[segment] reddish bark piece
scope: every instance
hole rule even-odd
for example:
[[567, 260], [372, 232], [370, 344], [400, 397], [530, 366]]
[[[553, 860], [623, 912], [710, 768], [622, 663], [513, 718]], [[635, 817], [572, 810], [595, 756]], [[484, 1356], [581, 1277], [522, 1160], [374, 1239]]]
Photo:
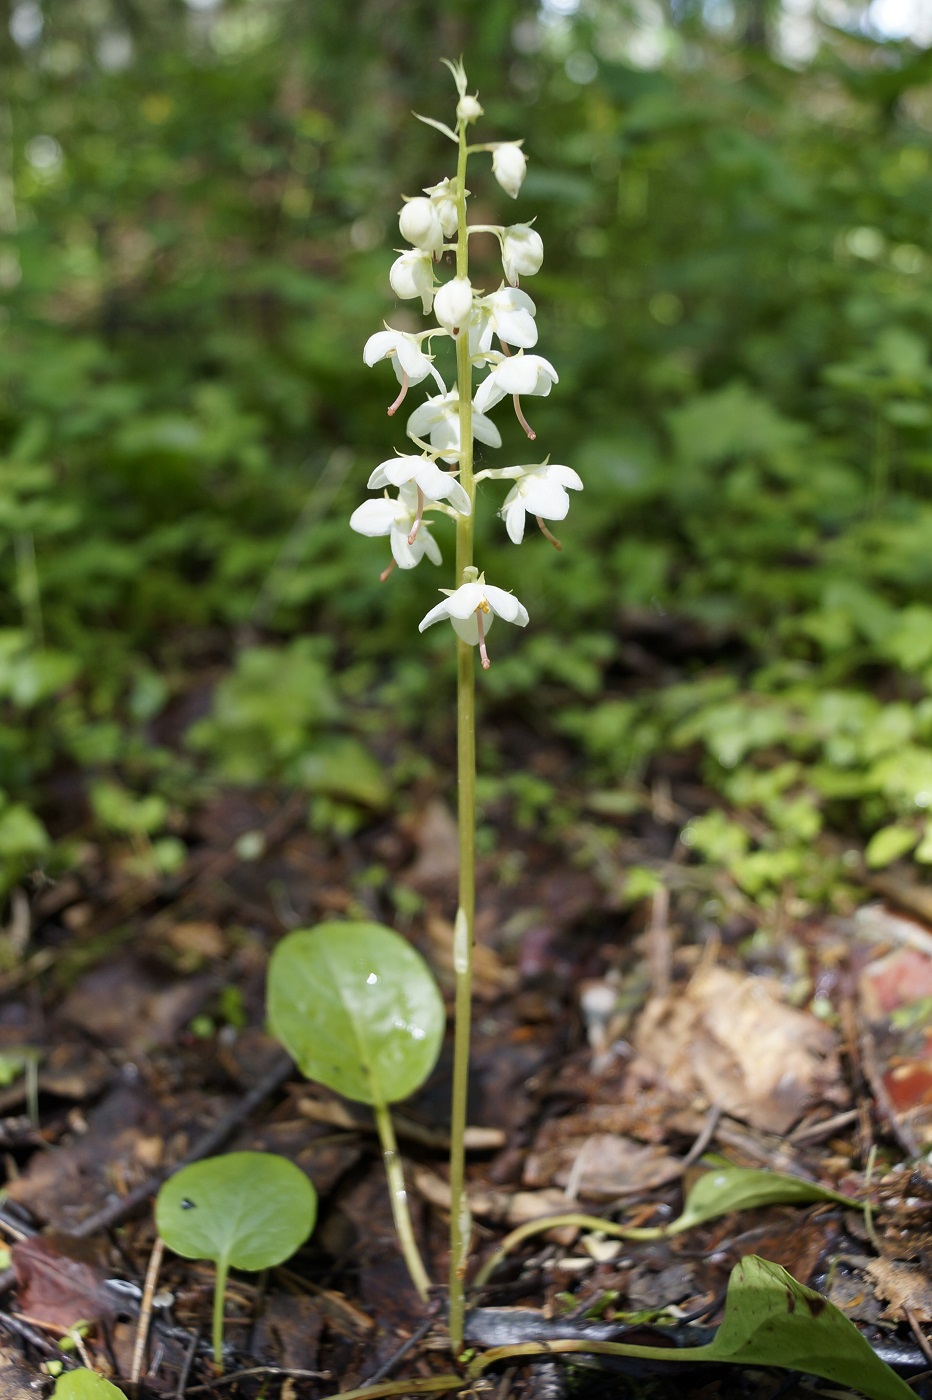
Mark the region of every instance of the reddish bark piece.
[[932, 957], [910, 947], [901, 947], [869, 963], [860, 974], [859, 987], [863, 1007], [869, 1020], [876, 1022], [898, 1009], [924, 998], [932, 998]]
[[18, 1311], [31, 1319], [57, 1328], [68, 1329], [80, 1321], [96, 1321], [110, 1314], [112, 1309], [103, 1287], [106, 1275], [96, 1259], [93, 1249], [83, 1242], [63, 1237], [43, 1236], [24, 1240], [13, 1245], [11, 1255], [17, 1282]]

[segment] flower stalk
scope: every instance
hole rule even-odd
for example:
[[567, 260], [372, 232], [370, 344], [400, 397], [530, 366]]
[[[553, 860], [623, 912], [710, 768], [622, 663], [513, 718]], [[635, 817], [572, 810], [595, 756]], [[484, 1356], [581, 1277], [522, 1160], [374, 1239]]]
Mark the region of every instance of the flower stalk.
[[[367, 501], [352, 514], [350, 525], [361, 534], [390, 537], [392, 562], [380, 577], [416, 567], [424, 557], [439, 565], [440, 550], [430, 531], [436, 516], [455, 519], [455, 585], [423, 616], [420, 632], [445, 619], [456, 632], [459, 882], [452, 955], [455, 979], [449, 1183], [450, 1193], [449, 1332], [454, 1357], [463, 1349], [467, 1268], [472, 1227], [466, 1190], [464, 1141], [467, 1121], [476, 891], [476, 648], [484, 671], [491, 665], [487, 637], [496, 617], [523, 628], [529, 615], [515, 595], [487, 582], [474, 561], [476, 484], [484, 479], [508, 481], [510, 489], [499, 512], [515, 545], [524, 539], [526, 514], [533, 516], [548, 541], [561, 548], [543, 522], [564, 520], [571, 502], [566, 489], [579, 490], [583, 483], [571, 468], [545, 462], [475, 472], [475, 442], [498, 449], [502, 438], [486, 412], [508, 397], [528, 438], [536, 438], [522, 411], [520, 395], [547, 396], [559, 377], [549, 361], [528, 352], [537, 344], [536, 306], [517, 282], [539, 271], [543, 258], [542, 238], [528, 223], [505, 227], [467, 224], [467, 168], [470, 155], [492, 153], [492, 173], [509, 198], [517, 198], [528, 166], [521, 140], [469, 145], [469, 128], [484, 114], [476, 96], [468, 94], [464, 65], [445, 61], [454, 78], [458, 95], [455, 130], [430, 117], [418, 118], [457, 145], [456, 174], [405, 200], [399, 218], [400, 233], [412, 247], [400, 250], [388, 276], [392, 289], [401, 300], [420, 300], [425, 315], [433, 314], [436, 326], [416, 334], [387, 327], [369, 338], [363, 353], [367, 365], [390, 359], [402, 390], [387, 409], [394, 416], [411, 387], [430, 377], [439, 389], [409, 415], [405, 431], [421, 455], [404, 454], [379, 464], [369, 477], [370, 489], [386, 488], [383, 499]], [[469, 278], [469, 237], [476, 233], [492, 234], [499, 242], [504, 280], [487, 294], [474, 288]], [[435, 343], [452, 338], [455, 348], [455, 387], [448, 390], [435, 363]], [[421, 1293], [427, 1278], [414, 1261], [416, 1251], [409, 1223], [398, 1221], [404, 1252]], [[385, 1152], [392, 1161], [397, 1206], [405, 1201], [396, 1149]], [[451, 251], [455, 256], [453, 275], [439, 281], [436, 268]], [[486, 373], [475, 394], [472, 381], [476, 370]]]

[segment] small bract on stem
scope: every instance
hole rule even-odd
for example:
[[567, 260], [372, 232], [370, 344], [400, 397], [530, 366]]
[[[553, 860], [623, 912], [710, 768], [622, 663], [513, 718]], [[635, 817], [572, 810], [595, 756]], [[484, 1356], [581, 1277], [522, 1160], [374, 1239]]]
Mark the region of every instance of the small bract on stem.
[[[476, 745], [474, 653], [478, 649], [483, 670], [491, 666], [488, 636], [496, 616], [523, 629], [529, 622], [527, 609], [509, 590], [487, 582], [474, 561], [476, 482], [486, 479], [510, 483], [499, 513], [514, 544], [524, 540], [526, 514], [531, 513], [549, 543], [562, 548], [544, 522], [564, 520], [570, 506], [569, 492], [583, 486], [573, 468], [544, 462], [474, 471], [475, 443], [499, 449], [502, 438], [487, 412], [511, 398], [518, 421], [530, 441], [537, 437], [524, 412], [522, 396], [547, 396], [560, 378], [550, 361], [533, 352], [538, 338], [535, 303], [518, 283], [541, 269], [544, 243], [531, 222], [499, 226], [467, 222], [467, 167], [471, 155], [492, 154], [492, 174], [507, 197], [518, 198], [528, 166], [521, 139], [470, 145], [469, 130], [484, 113], [476, 95], [470, 94], [463, 64], [443, 60], [453, 76], [458, 98], [453, 128], [433, 118], [419, 117], [457, 146], [455, 172], [403, 200], [398, 228], [408, 247], [399, 250], [388, 277], [398, 299], [417, 301], [436, 324], [418, 333], [386, 327], [368, 339], [363, 358], [370, 366], [389, 359], [401, 388], [386, 410], [393, 418], [413, 387], [431, 378], [437, 390], [409, 414], [405, 431], [419, 454], [401, 453], [376, 467], [367, 484], [386, 493], [357, 507], [349, 524], [361, 534], [389, 537], [392, 559], [380, 577], [417, 566], [424, 557], [439, 566], [442, 552], [431, 531], [436, 515], [455, 521], [456, 553], [454, 583], [420, 621], [420, 631], [449, 620], [457, 639], [457, 742], [459, 846], [459, 905], [454, 928], [455, 1005], [450, 1168], [451, 1221], [449, 1327], [454, 1355], [462, 1349], [466, 1274], [471, 1225], [465, 1187], [464, 1139], [469, 1065], [475, 896]], [[503, 278], [498, 288], [477, 289], [469, 276], [469, 239], [479, 233], [499, 240]], [[434, 360], [445, 340], [454, 342], [455, 382], [448, 387]], [[449, 277], [437, 275], [451, 252], [454, 262]], [[474, 393], [474, 373], [484, 375]]]

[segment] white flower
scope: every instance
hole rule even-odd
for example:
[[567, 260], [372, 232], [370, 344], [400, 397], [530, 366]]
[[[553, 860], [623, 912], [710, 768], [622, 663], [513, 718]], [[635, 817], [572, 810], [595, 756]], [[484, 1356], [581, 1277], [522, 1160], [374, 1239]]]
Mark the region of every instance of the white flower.
[[[425, 188], [424, 193], [429, 196], [436, 209], [445, 237], [452, 238], [457, 234], [458, 220], [457, 200], [458, 192], [458, 181], [454, 178], [446, 178], [437, 185]], [[465, 191], [467, 196], [470, 191]]]
[[476, 121], [483, 113], [483, 109], [479, 103], [477, 96], [463, 95], [457, 105], [456, 114], [458, 121], [469, 123]]
[[433, 296], [433, 272], [431, 254], [415, 248], [401, 253], [392, 265], [389, 274], [390, 285], [397, 296], [402, 299], [411, 299], [420, 296], [422, 300], [422, 308], [425, 315], [430, 313]]
[[538, 272], [543, 262], [543, 243], [539, 234], [530, 225], [515, 225], [505, 229], [501, 235], [503, 267], [506, 279], [512, 286], [517, 285], [520, 276], [529, 276]]
[[513, 198], [517, 197], [526, 174], [527, 160], [520, 147], [521, 142], [498, 143], [493, 152], [492, 167], [494, 176], [505, 192]]
[[472, 312], [473, 298], [472, 286], [468, 278], [455, 276], [438, 289], [434, 297], [433, 310], [439, 324], [452, 335], [456, 335], [460, 329], [469, 325]]
[[399, 216], [399, 225], [402, 236], [416, 247], [428, 253], [435, 259], [442, 253], [444, 232], [437, 208], [429, 198], [419, 196], [405, 201]]
[[503, 285], [498, 291], [475, 301], [473, 321], [470, 328], [470, 357], [489, 351], [494, 334], [505, 344], [528, 349], [537, 343], [538, 334], [535, 319], [536, 307], [531, 298], [521, 290]]
[[468, 494], [452, 474], [444, 471], [431, 459], [423, 456], [403, 455], [388, 460], [380, 464], [371, 475], [368, 482], [369, 489], [377, 489], [389, 485], [399, 487], [412, 482], [428, 501], [448, 499], [455, 510], [464, 515], [471, 514], [471, 505]]
[[[406, 431], [409, 437], [420, 438], [428, 436], [432, 448], [447, 462], [456, 462], [460, 448], [459, 397], [457, 388], [445, 394], [429, 398], [410, 415], [406, 425]], [[501, 447], [501, 437], [494, 423], [482, 413], [474, 410], [472, 420], [473, 435], [478, 440], [494, 448]]]
[[425, 554], [437, 566], [443, 561], [438, 545], [419, 516], [423, 503], [415, 485], [408, 483], [401, 486], [396, 500], [387, 496], [367, 501], [356, 509], [350, 519], [350, 526], [354, 531], [370, 537], [389, 536], [394, 562], [402, 569], [414, 568]]
[[417, 384], [431, 374], [441, 391], [445, 393], [445, 386], [441, 377], [433, 365], [431, 356], [423, 351], [420, 344], [425, 334], [418, 336], [387, 328], [369, 337], [364, 347], [363, 356], [365, 363], [370, 366], [383, 359], [390, 359], [401, 387], [401, 392], [388, 411], [390, 415], [394, 414], [405, 396], [409, 385]]
[[500, 513], [505, 522], [509, 537], [516, 543], [521, 543], [524, 535], [526, 512], [538, 518], [560, 521], [566, 517], [571, 503], [566, 489], [579, 490], [584, 486], [577, 472], [568, 466], [544, 462], [536, 464], [507, 469], [500, 475], [515, 478], [515, 484], [505, 499]]
[[475, 396], [475, 406], [482, 413], [508, 396], [525, 395], [547, 396], [559, 377], [551, 363], [539, 355], [527, 355], [522, 352], [516, 355], [502, 358], [480, 385]]
[[440, 590], [447, 594], [446, 598], [429, 611], [418, 625], [421, 633], [436, 622], [446, 619], [450, 621], [458, 636], [470, 645], [479, 645], [483, 668], [488, 669], [490, 664], [485, 645], [485, 637], [496, 615], [520, 627], [526, 626], [529, 620], [526, 608], [510, 593], [485, 583], [484, 575], [480, 574], [476, 580], [465, 583], [455, 590]]

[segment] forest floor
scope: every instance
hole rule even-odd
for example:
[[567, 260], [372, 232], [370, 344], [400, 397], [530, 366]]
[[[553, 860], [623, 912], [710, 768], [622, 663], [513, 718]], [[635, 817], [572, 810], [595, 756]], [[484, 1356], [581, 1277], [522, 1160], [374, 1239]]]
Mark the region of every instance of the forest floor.
[[[72, 874], [13, 899], [5, 942], [17, 952], [0, 976], [0, 1130], [8, 1178], [0, 1225], [13, 1254], [0, 1309], [0, 1395], [32, 1395], [76, 1320], [86, 1318], [85, 1363], [117, 1379], [140, 1375], [146, 1394], [327, 1396], [381, 1377], [416, 1380], [445, 1371], [442, 1287], [427, 1311], [414, 1293], [395, 1243], [381, 1157], [368, 1112], [303, 1079], [265, 1031], [265, 974], [270, 951], [287, 930], [345, 916], [391, 922], [423, 951], [448, 996], [457, 845], [446, 792], [425, 786], [402, 817], [383, 817], [341, 842], [307, 830], [305, 799], [273, 792], [219, 791], [189, 823], [187, 866], [169, 881], [139, 874], [138, 852], [87, 843]], [[477, 1264], [520, 1222], [570, 1208], [637, 1225], [669, 1223], [712, 1153], [743, 1167], [779, 1170], [872, 1204], [870, 1213], [828, 1201], [733, 1211], [666, 1239], [632, 1243], [573, 1228], [533, 1236], [507, 1255], [474, 1303], [468, 1338], [475, 1347], [506, 1343], [532, 1320], [552, 1336], [596, 1318], [653, 1345], [699, 1321], [707, 1336], [720, 1318], [728, 1272], [744, 1255], [762, 1255], [823, 1292], [906, 1377], [932, 1371], [932, 932], [909, 911], [873, 897], [848, 917], [776, 915], [764, 937], [744, 913], [712, 918], [698, 886], [683, 877], [675, 836], [694, 795], [677, 777], [657, 784], [636, 833], [602, 826], [598, 852], [581, 862], [578, 838], [562, 846], [497, 814], [494, 853], [481, 859], [468, 1180]], [[213, 1265], [164, 1255], [143, 1361], [138, 1357], [139, 1303], [155, 1239], [151, 1202], [161, 1180], [187, 1158], [249, 1147], [288, 1156], [310, 1175], [320, 1197], [319, 1225], [306, 1247], [268, 1275], [233, 1274], [226, 1301], [226, 1374], [218, 1380], [209, 1351]], [[518, 1366], [494, 1376], [494, 1395], [586, 1393], [720, 1397], [795, 1395], [800, 1384], [784, 1372], [696, 1365], [668, 1377], [645, 1366], [612, 1374]], [[414, 1217], [432, 1279], [446, 1279], [446, 1132], [450, 1059], [445, 1055], [424, 1090], [395, 1113]], [[670, 880], [633, 910], [619, 903], [611, 873], [631, 858], [632, 846], [669, 862]], [[559, 754], [537, 760], [562, 781]]]

